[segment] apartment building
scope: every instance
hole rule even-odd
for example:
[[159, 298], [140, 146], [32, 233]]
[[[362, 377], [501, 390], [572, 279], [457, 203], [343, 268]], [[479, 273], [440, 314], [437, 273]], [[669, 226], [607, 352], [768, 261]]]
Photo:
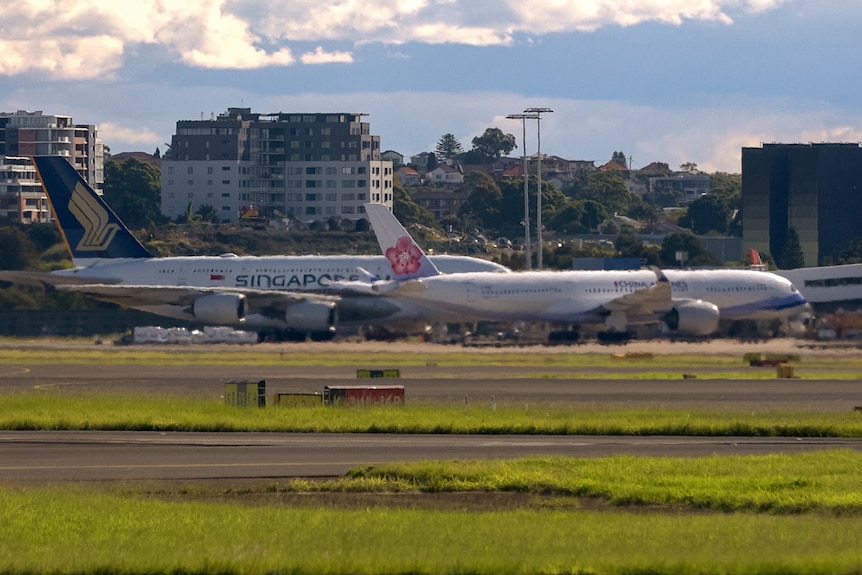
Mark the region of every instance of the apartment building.
[[0, 112], [0, 214], [22, 223], [46, 222], [50, 220], [50, 208], [29, 158], [38, 155], [57, 155], [65, 157], [97, 192], [101, 193], [104, 176], [104, 146], [94, 125], [75, 124], [71, 116], [59, 115], [46, 115], [41, 111], [29, 112], [20, 110], [13, 113]]
[[392, 161], [382, 159], [379, 136], [370, 134], [370, 124], [362, 121], [364, 113], [253, 113], [250, 108], [230, 108], [224, 113], [209, 119], [179, 121], [169, 149], [162, 157], [162, 214], [173, 218], [206, 205], [216, 208], [221, 221], [237, 221], [244, 212], [253, 211], [268, 217], [290, 216], [304, 222], [365, 219], [363, 203], [374, 202], [392, 205], [393, 185]]
[[37, 176], [35, 167], [29, 157], [11, 156], [0, 156], [0, 215], [20, 223], [34, 223], [47, 222], [50, 214], [48, 202]]

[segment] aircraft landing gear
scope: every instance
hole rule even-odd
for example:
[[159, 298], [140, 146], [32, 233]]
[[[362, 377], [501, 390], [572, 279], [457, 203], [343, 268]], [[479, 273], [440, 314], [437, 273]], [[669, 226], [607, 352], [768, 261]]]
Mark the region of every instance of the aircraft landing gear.
[[548, 335], [548, 345], [570, 345], [576, 343], [580, 338], [579, 332], [574, 330], [563, 330], [559, 331], [551, 331]]
[[629, 332], [623, 331], [607, 331], [603, 332], [597, 332], [597, 338], [600, 344], [625, 344], [630, 340], [632, 336]]

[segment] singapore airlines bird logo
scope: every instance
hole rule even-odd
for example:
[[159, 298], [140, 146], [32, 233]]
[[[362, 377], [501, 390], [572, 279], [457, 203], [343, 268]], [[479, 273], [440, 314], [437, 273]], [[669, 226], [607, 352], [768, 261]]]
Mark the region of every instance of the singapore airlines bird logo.
[[119, 229], [119, 225], [115, 223], [110, 223], [108, 212], [87, 191], [79, 182], [72, 194], [68, 207], [84, 229], [84, 233], [77, 246], [78, 251], [102, 251], [110, 244]]

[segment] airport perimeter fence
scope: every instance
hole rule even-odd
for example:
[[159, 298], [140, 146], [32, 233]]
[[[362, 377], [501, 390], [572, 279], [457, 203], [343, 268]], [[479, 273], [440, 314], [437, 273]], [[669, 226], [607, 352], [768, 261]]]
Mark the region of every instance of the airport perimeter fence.
[[0, 336], [15, 337], [56, 336], [100, 336], [108, 334], [120, 334], [128, 332], [138, 326], [158, 325], [164, 327], [185, 327], [190, 329], [195, 327], [192, 323], [159, 316], [136, 310], [98, 308], [89, 310], [3, 310], [0, 314]]

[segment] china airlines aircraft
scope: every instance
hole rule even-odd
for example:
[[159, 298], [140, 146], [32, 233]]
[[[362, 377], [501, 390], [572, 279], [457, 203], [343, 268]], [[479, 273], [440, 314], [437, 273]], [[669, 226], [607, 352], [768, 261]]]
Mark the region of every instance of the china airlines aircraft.
[[[76, 268], [48, 273], [10, 271], [0, 272], [0, 280], [46, 286], [52, 289], [80, 292], [93, 298], [169, 317], [199, 322], [208, 325], [227, 325], [260, 332], [277, 337], [327, 339], [333, 335], [337, 324], [411, 324], [421, 320], [423, 307], [408, 301], [385, 300], [360, 290], [355, 293], [350, 286], [372, 278], [386, 278], [391, 275], [389, 263], [383, 256], [240, 256], [154, 257], [129, 231], [116, 215], [80, 176], [66, 159], [58, 156], [34, 157], [34, 162]], [[482, 259], [460, 256], [435, 256], [433, 260], [439, 269], [449, 272], [510, 272], [507, 268]]]
[[383, 252], [391, 263], [393, 280], [373, 283], [373, 290], [385, 296], [417, 301], [447, 316], [457, 315], [465, 319], [518, 322], [546, 322], [561, 330], [550, 334], [555, 339], [576, 339], [579, 326], [595, 325], [604, 330], [602, 340], [625, 340], [632, 325], [661, 322], [669, 333], [687, 336], [710, 336], [740, 321], [753, 320], [773, 320], [788, 321], [807, 311], [806, 299], [786, 279], [764, 271], [736, 270], [537, 271], [505, 274], [440, 273], [384, 204], [366, 204], [366, 210]]

